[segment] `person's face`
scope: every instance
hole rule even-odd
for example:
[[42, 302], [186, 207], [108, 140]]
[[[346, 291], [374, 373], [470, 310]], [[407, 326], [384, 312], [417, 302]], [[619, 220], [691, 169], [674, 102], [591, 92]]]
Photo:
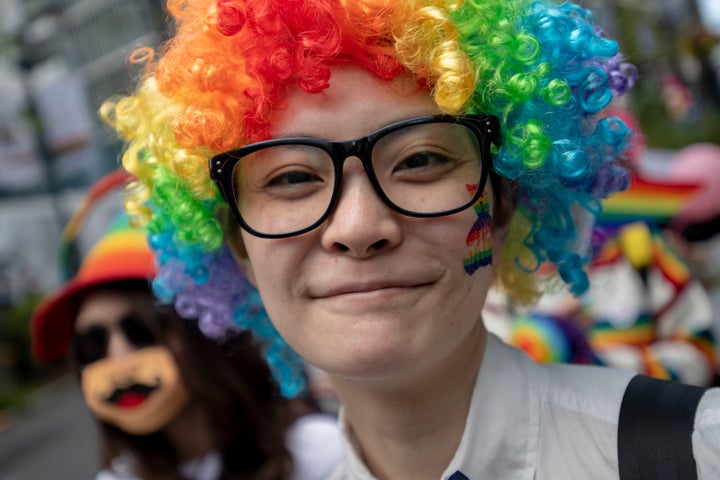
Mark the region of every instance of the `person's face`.
[[[345, 161], [339, 202], [328, 220], [316, 229], [298, 236], [282, 239], [259, 239], [242, 231], [238, 249], [248, 255], [244, 267], [249, 279], [258, 287], [269, 315], [279, 332], [297, 352], [311, 363], [335, 375], [371, 378], [388, 378], [407, 375], [440, 364], [446, 359], [463, 357], [463, 349], [477, 348], [478, 333], [484, 335], [480, 314], [491, 277], [491, 267], [481, 267], [469, 275], [463, 266], [469, 252], [468, 235], [479, 216], [472, 208], [450, 216], [426, 219], [405, 217], [386, 206], [377, 195], [357, 157]], [[307, 94], [296, 88], [290, 92], [286, 109], [278, 112], [272, 123], [272, 137], [302, 136], [339, 141], [364, 136], [390, 123], [439, 112], [425, 91], [406, 79], [387, 84], [356, 68], [334, 69], [330, 87], [320, 94]]]
[[188, 394], [174, 358], [168, 348], [158, 343], [147, 322], [154, 313], [151, 294], [123, 292], [107, 289], [89, 293], [80, 306], [74, 328], [74, 348], [81, 371], [81, 385], [86, 403], [95, 416], [132, 434], [146, 434], [160, 430], [179, 414], [188, 402]]

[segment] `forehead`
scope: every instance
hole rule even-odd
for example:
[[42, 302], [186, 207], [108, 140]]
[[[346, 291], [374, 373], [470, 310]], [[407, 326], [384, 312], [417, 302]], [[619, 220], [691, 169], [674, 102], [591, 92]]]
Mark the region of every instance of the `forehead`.
[[83, 299], [80, 305], [75, 323], [75, 330], [81, 331], [92, 325], [111, 325], [116, 323], [129, 313], [134, 312], [144, 311], [152, 307], [152, 300], [148, 296], [133, 292], [105, 289], [100, 289], [89, 292]]
[[437, 113], [439, 110], [430, 97], [428, 90], [421, 88], [417, 83], [405, 76], [400, 76], [389, 82], [378, 79], [363, 69], [348, 66], [333, 69], [329, 87], [319, 93], [308, 93], [295, 86], [291, 89], [287, 98], [287, 108], [276, 113], [271, 123], [271, 134], [273, 138], [279, 138], [293, 136], [308, 136], [337, 141], [355, 138], [366, 135], [388, 124], [414, 117]]

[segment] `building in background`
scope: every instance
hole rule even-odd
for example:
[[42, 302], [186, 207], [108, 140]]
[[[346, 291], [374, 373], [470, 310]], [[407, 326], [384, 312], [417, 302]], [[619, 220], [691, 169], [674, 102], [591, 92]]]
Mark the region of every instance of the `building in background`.
[[[0, 172], [0, 277], [17, 284], [4, 287], [5, 294], [20, 295], [27, 289], [49, 290], [58, 283], [55, 255], [60, 229], [75, 208], [87, 187], [103, 174], [117, 167], [119, 146], [96, 113], [102, 100], [114, 94], [127, 92], [134, 82], [126, 57], [138, 46], [157, 46], [168, 29], [162, 0], [0, 0]], [[22, 282], [17, 272], [25, 272]]]
[[16, 4], [24, 7], [24, 21], [14, 33], [14, 69], [23, 89], [24, 108], [18, 112], [20, 117], [29, 118], [36, 129], [37, 153], [46, 168], [43, 189], [51, 191], [71, 187], [84, 187], [116, 165], [117, 146], [111, 143], [109, 134], [97, 117], [97, 109], [102, 99], [127, 90], [132, 81], [127, 61], [128, 53], [140, 46], [157, 46], [166, 27], [162, 3], [156, 0], [46, 0]]

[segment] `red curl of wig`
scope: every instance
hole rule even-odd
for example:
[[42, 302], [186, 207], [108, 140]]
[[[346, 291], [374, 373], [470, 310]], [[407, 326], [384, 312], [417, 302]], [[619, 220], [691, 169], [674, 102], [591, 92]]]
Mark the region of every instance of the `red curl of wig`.
[[236, 34], [244, 27], [247, 18], [245, 8], [232, 0], [218, 0], [216, 5], [217, 7], [217, 28], [220, 33], [226, 36], [232, 36]]

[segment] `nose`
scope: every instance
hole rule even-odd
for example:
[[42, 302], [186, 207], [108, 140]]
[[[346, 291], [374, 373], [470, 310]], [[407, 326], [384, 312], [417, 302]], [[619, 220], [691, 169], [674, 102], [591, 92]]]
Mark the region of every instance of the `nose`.
[[402, 242], [402, 231], [399, 221], [399, 215], [385, 204], [374, 189], [359, 159], [351, 156], [345, 162], [343, 169], [343, 177], [338, 200], [323, 230], [321, 244], [326, 250], [346, 252], [356, 258], [367, 258], [395, 247]]
[[108, 339], [106, 357], [109, 358], [120, 358], [136, 350], [136, 349], [127, 339], [121, 330], [115, 326], [116, 327], [109, 330], [109, 337]]

